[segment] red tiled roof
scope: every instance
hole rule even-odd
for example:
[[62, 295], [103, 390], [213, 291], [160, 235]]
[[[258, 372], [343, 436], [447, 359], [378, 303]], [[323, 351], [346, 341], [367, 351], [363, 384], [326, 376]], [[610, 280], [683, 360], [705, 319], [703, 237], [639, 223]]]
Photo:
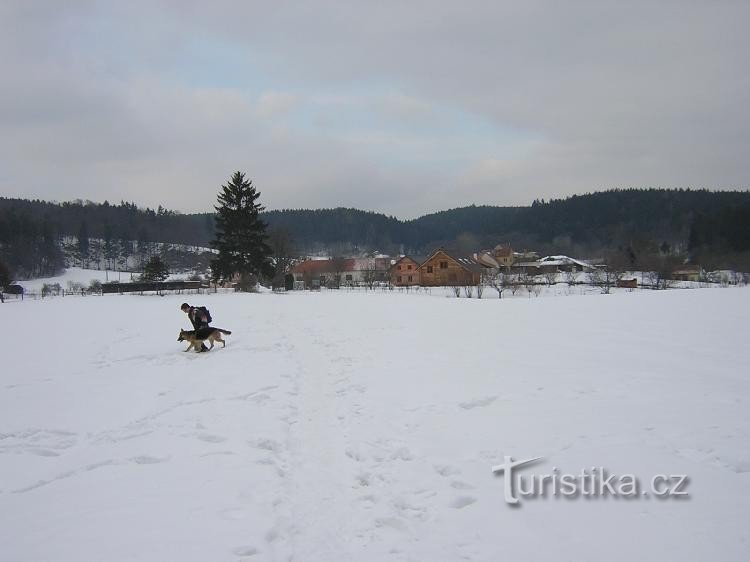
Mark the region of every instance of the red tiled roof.
[[307, 260], [298, 264], [291, 269], [292, 273], [301, 274], [309, 273], [314, 274], [334, 273], [348, 271], [354, 271], [355, 267], [355, 260], [350, 258], [346, 258], [339, 260]]

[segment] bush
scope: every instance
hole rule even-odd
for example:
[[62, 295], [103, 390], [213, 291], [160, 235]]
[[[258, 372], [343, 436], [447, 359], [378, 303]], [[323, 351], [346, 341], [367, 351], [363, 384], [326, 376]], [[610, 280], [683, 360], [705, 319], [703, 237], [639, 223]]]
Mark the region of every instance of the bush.
[[58, 283], [53, 284], [49, 283], [43, 283], [41, 291], [41, 296], [44, 297], [54, 295], [59, 295], [61, 288]]
[[84, 291], [84, 286], [82, 283], [73, 281], [68, 281], [67, 286], [68, 292], [73, 293], [80, 293]]
[[102, 292], [102, 283], [99, 279], [95, 279], [90, 281], [89, 285], [88, 290], [91, 293], [95, 293], [97, 294]]
[[141, 280], [146, 281], [165, 281], [170, 274], [168, 266], [157, 256], [153, 256], [145, 265], [143, 274], [141, 276]]

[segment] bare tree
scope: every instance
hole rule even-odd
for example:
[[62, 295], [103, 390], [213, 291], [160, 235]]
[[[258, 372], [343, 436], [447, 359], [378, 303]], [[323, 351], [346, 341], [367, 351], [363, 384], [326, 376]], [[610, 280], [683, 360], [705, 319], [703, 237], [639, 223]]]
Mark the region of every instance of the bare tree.
[[549, 271], [545, 273], [544, 272], [543, 276], [549, 286], [556, 284], [557, 278], [557, 271]]
[[702, 269], [700, 275], [699, 280], [701, 288], [702, 287], [709, 287], [712, 281], [710, 274], [706, 271]]
[[523, 276], [522, 280], [523, 284], [527, 291], [530, 297], [535, 290], [537, 283], [535, 277], [527, 273]]
[[484, 284], [481, 280], [480, 283], [476, 286], [477, 298], [481, 299], [483, 294], [484, 288]]
[[629, 265], [627, 257], [621, 252], [611, 252], [605, 258], [605, 266], [602, 272], [601, 282], [602, 292], [606, 294], [610, 293], [612, 287], [616, 287], [623, 277]]
[[497, 271], [487, 276], [487, 282], [489, 286], [496, 290], [498, 294], [498, 298], [501, 299], [503, 291], [509, 286], [510, 282], [509, 276], [501, 271]]
[[473, 296], [473, 286], [469, 285], [465, 285], [463, 288], [465, 296], [468, 298], [472, 298]]
[[460, 297], [461, 287], [460, 285], [452, 285], [451, 288], [457, 298], [459, 298]]
[[733, 285], [739, 285], [744, 281], [744, 277], [742, 273], [734, 269], [733, 269], [730, 274], [731, 277], [731, 281]]
[[340, 288], [342, 275], [345, 269], [346, 259], [342, 257], [335, 257], [330, 260], [330, 268], [333, 275], [330, 285], [331, 288]]
[[608, 267], [605, 267], [602, 271], [600, 287], [603, 294], [609, 294], [611, 290], [616, 284], [619, 279], [622, 275], [621, 273], [619, 274]]
[[60, 294], [61, 290], [61, 287], [59, 283], [44, 283], [41, 290], [41, 295], [43, 298], [47, 296], [54, 295], [56, 296]]
[[275, 265], [275, 275], [272, 281], [273, 287], [279, 287], [284, 285], [284, 277], [293, 263], [296, 251], [292, 236], [287, 228], [279, 226], [273, 226], [268, 228], [267, 233], [268, 238], [267, 242], [272, 251], [271, 255]]
[[577, 279], [578, 275], [578, 271], [572, 268], [565, 272], [563, 276], [565, 281], [569, 287], [571, 287], [576, 284]]
[[607, 259], [605, 266], [601, 271], [600, 282], [601, 291], [605, 294], [609, 294], [612, 288], [617, 286], [624, 275], [624, 264], [615, 258]]
[[666, 289], [672, 287], [674, 283], [672, 279], [673, 270], [680, 264], [680, 259], [674, 256], [652, 255], [643, 259], [642, 262], [645, 271], [644, 276], [651, 288], [656, 289]]
[[597, 267], [592, 270], [588, 273], [588, 277], [589, 283], [592, 287], [599, 287], [602, 282], [603, 273], [601, 269]]
[[369, 260], [367, 265], [363, 271], [363, 279], [366, 285], [370, 289], [372, 289], [376, 281], [377, 281], [378, 273], [375, 261], [373, 260]]
[[520, 290], [523, 285], [522, 278], [524, 274], [513, 274], [510, 278], [507, 284], [513, 296]]

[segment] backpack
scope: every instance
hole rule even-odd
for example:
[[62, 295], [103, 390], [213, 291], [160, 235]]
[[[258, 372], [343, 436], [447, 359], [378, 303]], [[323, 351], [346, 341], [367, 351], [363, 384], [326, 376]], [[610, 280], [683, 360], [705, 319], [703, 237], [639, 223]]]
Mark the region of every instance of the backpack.
[[211, 323], [212, 322], [212, 318], [209, 311], [206, 307], [202, 306], [198, 309], [205, 315], [207, 323]]

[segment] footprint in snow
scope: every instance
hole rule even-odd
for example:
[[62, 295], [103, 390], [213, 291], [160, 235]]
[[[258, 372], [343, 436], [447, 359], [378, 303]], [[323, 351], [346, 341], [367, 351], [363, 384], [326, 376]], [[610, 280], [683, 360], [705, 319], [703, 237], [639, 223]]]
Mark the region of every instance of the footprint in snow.
[[400, 447], [391, 454], [391, 460], [397, 460], [410, 461], [414, 459], [414, 457], [410, 450], [406, 447]]
[[460, 469], [449, 465], [434, 465], [433, 467], [436, 472], [443, 477], [447, 477], [455, 475], [460, 474]]
[[462, 509], [473, 504], [478, 500], [474, 497], [470, 496], [459, 496], [450, 503], [449, 506], [455, 509]]
[[253, 440], [249, 440], [248, 443], [251, 447], [272, 452], [277, 454], [283, 448], [281, 444], [273, 439], [263, 438]]
[[236, 548], [232, 552], [233, 554], [239, 556], [254, 556], [260, 553], [257, 548], [250, 546], [241, 546]]
[[197, 439], [207, 442], [212, 443], [220, 443], [226, 441], [226, 438], [217, 435], [202, 433], [196, 435]]
[[171, 457], [166, 457], [160, 458], [147, 455], [142, 455], [140, 456], [133, 457], [129, 460], [137, 464], [156, 464], [161, 463], [167, 461]]
[[491, 404], [497, 400], [498, 396], [487, 396], [487, 397], [476, 399], [469, 401], [459, 403], [459, 407], [463, 409], [468, 410], [473, 409], [479, 407], [485, 407]]
[[384, 517], [382, 518], [377, 518], [375, 521], [375, 526], [378, 528], [389, 528], [397, 530], [405, 533], [408, 529], [404, 522], [394, 517]]
[[54, 457], [59, 456], [59, 453], [50, 450], [44, 449], [29, 449], [28, 452], [35, 455], [46, 457]]

